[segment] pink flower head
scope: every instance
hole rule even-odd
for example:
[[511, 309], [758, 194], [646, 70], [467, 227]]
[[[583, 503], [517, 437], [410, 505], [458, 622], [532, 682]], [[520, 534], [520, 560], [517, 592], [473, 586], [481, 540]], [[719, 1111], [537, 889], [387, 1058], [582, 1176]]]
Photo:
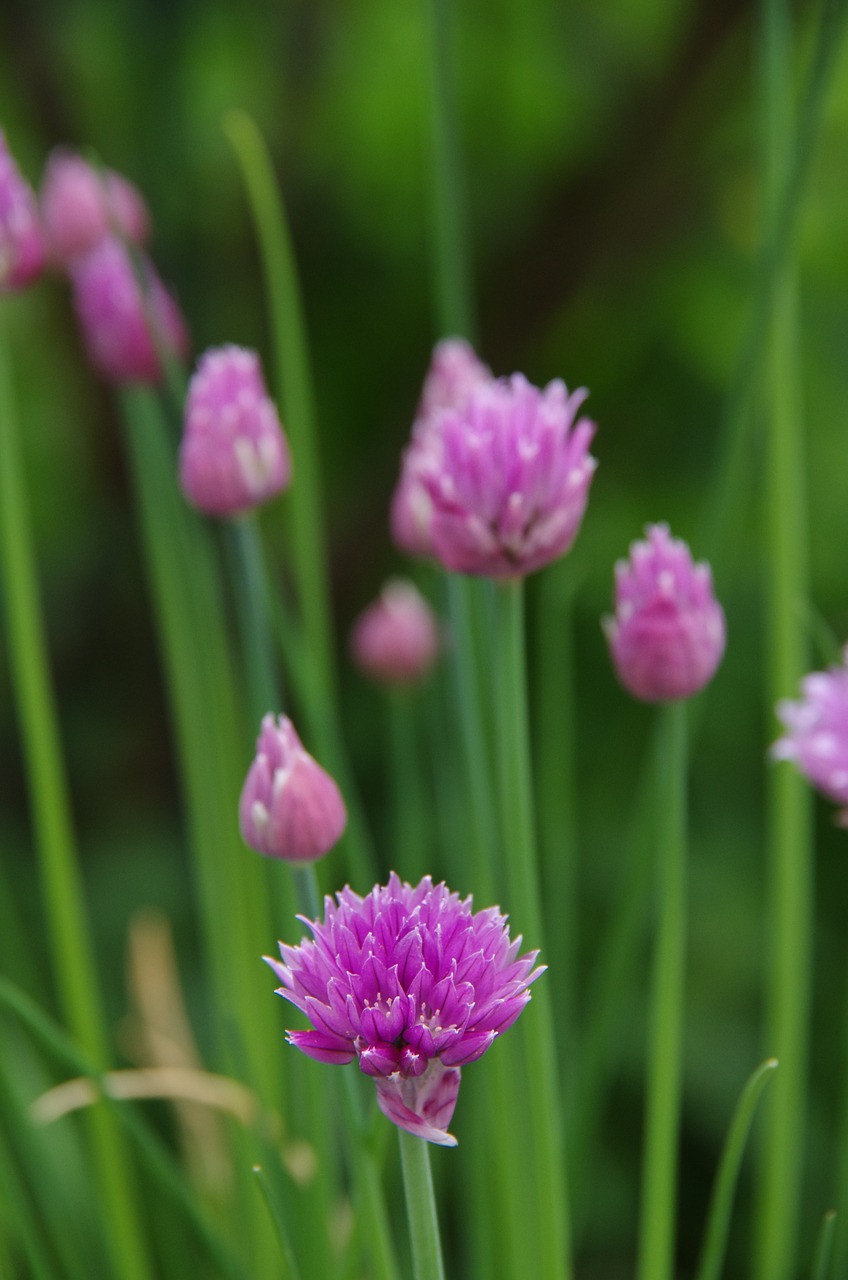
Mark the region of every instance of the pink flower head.
[[4, 133], [0, 129], [0, 292], [22, 290], [42, 271], [46, 256], [43, 232], [34, 191], [22, 176], [8, 149]]
[[177, 304], [164, 287], [147, 258], [141, 258], [140, 269], [146, 281], [144, 296], [127, 250], [120, 240], [110, 235], [85, 255], [72, 263], [69, 269], [74, 292], [74, 300], [86, 347], [93, 365], [106, 378], [117, 383], [136, 381], [156, 383], [161, 375], [160, 362], [150, 328], [155, 325], [160, 343], [183, 358], [188, 349], [188, 334]]
[[329, 851], [341, 837], [347, 822], [345, 805], [335, 781], [305, 750], [292, 723], [287, 717], [268, 714], [263, 719], [255, 758], [250, 768], [241, 794], [239, 812], [241, 834], [246, 844], [261, 854], [295, 863], [315, 861]]
[[100, 173], [81, 156], [64, 148], [56, 148], [48, 159], [41, 191], [42, 219], [53, 259], [63, 265], [88, 252], [111, 233], [139, 244], [145, 243], [149, 235], [149, 214], [141, 194], [134, 185], [117, 173], [107, 170]]
[[390, 519], [393, 538], [402, 549], [413, 555], [434, 556], [435, 552], [430, 535], [432, 504], [423, 478], [427, 471], [439, 466], [442, 457], [441, 438], [438, 427], [443, 411], [463, 408], [474, 388], [492, 378], [491, 372], [478, 358], [469, 344], [460, 338], [442, 340], [435, 348], [422, 391], [410, 444], [404, 452], [401, 475], [392, 500]]
[[629, 561], [621, 561], [616, 565], [615, 616], [603, 621], [618, 679], [635, 697], [651, 702], [684, 699], [696, 693], [712, 678], [724, 653], [726, 634], [724, 612], [714, 597], [710, 567], [703, 563], [693, 565], [690, 550], [684, 542], [671, 537], [667, 524], [646, 526], [646, 540], [631, 544]]
[[442, 411], [437, 424], [441, 453], [431, 449], [420, 478], [432, 505], [429, 531], [436, 557], [451, 571], [501, 578], [521, 577], [549, 563], [570, 549], [580, 527], [596, 462], [587, 452], [596, 427], [587, 418], [574, 419], [587, 393], [582, 389], [570, 394], [559, 379], [540, 391], [519, 374], [510, 377], [477, 384], [461, 409]]
[[325, 898], [325, 922], [302, 919], [314, 935], [297, 946], [280, 945], [282, 963], [265, 957], [283, 985], [278, 992], [307, 1015], [313, 1029], [288, 1032], [289, 1042], [318, 1061], [345, 1064], [357, 1059], [362, 1072], [375, 1078], [378, 1104], [388, 1119], [403, 1129], [440, 1145], [457, 1145], [448, 1130], [460, 1085], [460, 1068], [480, 1057], [515, 1021], [530, 998], [529, 986], [545, 969], [534, 967], [537, 951], [518, 956], [521, 938], [511, 942], [506, 919], [495, 907], [473, 913], [471, 897], [464, 900], [427, 876], [414, 888], [392, 873], [387, 886], [376, 886], [364, 899], [347, 887], [333, 898]]
[[351, 650], [355, 661], [365, 673], [382, 682], [398, 684], [414, 683], [425, 675], [435, 661], [440, 645], [439, 629], [432, 610], [415, 586], [407, 580], [393, 579], [385, 585], [377, 600], [358, 617], [351, 634]]
[[291, 471], [289, 450], [275, 406], [267, 394], [257, 353], [232, 345], [208, 350], [201, 358], [190, 383], [186, 405], [184, 433], [180, 453], [180, 483], [187, 498], [194, 506], [212, 516], [233, 516], [250, 509], [281, 492], [289, 482]]
[[843, 665], [807, 675], [801, 682], [802, 698], [798, 701], [780, 701], [776, 711], [787, 732], [772, 747], [772, 756], [777, 759], [791, 760], [816, 788], [833, 801], [845, 807], [836, 815], [839, 825], [848, 826], [848, 646], [843, 653]]

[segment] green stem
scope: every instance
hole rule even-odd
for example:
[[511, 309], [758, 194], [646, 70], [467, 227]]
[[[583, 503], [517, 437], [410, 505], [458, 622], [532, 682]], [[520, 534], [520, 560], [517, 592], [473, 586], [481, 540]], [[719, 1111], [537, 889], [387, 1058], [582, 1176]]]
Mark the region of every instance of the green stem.
[[[518, 922], [527, 941], [546, 955], [537, 867], [531, 792], [531, 767], [526, 690], [524, 642], [523, 582], [519, 580], [499, 584], [495, 600], [495, 676], [500, 809], [511, 918]], [[561, 1099], [549, 985], [543, 980], [534, 988], [533, 1007], [521, 1022], [528, 1074], [527, 1094], [534, 1159], [538, 1219], [537, 1242], [541, 1260], [538, 1274], [553, 1278], [571, 1276], [571, 1233], [563, 1154]]]
[[399, 1130], [400, 1147], [403, 1177], [412, 1248], [413, 1264], [415, 1280], [444, 1280], [444, 1268], [430, 1164], [428, 1143], [415, 1135]]
[[648, 1071], [637, 1280], [672, 1280], [674, 1263], [678, 1134], [682, 1067], [682, 1040], [686, 923], [686, 703], [670, 703], [659, 709], [663, 722], [658, 774], [658, 837], [659, 921], [653, 973], [648, 1052]]
[[[795, 1273], [800, 1195], [802, 1186], [811, 960], [812, 868], [810, 791], [796, 771], [780, 765], [769, 772], [767, 797], [769, 885], [766, 1036], [768, 1050], [782, 1065], [768, 1106], [757, 1225], [755, 1274], [759, 1280], [786, 1280]], [[777, 700], [793, 693], [808, 661], [799, 605], [807, 595], [807, 549], [802, 430], [797, 349], [797, 321], [795, 256], [790, 247], [772, 269], [766, 372], [767, 402], [767, 448], [765, 481], [767, 700], [769, 712]], [[792, 162], [791, 56], [792, 34], [788, 0], [764, 0], [763, 17], [765, 146], [764, 153], [765, 200], [769, 210], [774, 207]]]
[[279, 675], [275, 665], [273, 635], [270, 623], [269, 591], [260, 533], [255, 515], [251, 513], [227, 524], [226, 533], [230, 554], [236, 613], [240, 631], [244, 673], [247, 690], [248, 716], [252, 730], [257, 732], [263, 716], [269, 712], [277, 712], [281, 706]]
[[833, 1253], [834, 1234], [837, 1223], [837, 1212], [829, 1209], [824, 1215], [817, 1239], [811, 1274], [811, 1280], [827, 1280], [831, 1273], [831, 1261]]
[[262, 254], [273, 337], [277, 387], [286, 431], [291, 442], [295, 479], [288, 497], [292, 521], [292, 560], [301, 612], [324, 696], [335, 697], [335, 674], [332, 653], [330, 601], [327, 568], [326, 532], [312, 382], [299, 284], [289, 229], [268, 150], [254, 121], [242, 110], [228, 113], [224, 127], [235, 151], [243, 173]]
[[[39, 602], [34, 552], [5, 335], [0, 330], [0, 568], [5, 588], [9, 651], [25, 755], [55, 975], [64, 1012], [75, 1038], [100, 1069], [108, 1064], [109, 1049], [76, 850], [54, 698], [50, 680], [46, 640]], [[116, 1274], [143, 1280], [151, 1274], [132, 1192], [130, 1171], [114, 1121], [103, 1106], [93, 1108], [90, 1123], [104, 1219]]]

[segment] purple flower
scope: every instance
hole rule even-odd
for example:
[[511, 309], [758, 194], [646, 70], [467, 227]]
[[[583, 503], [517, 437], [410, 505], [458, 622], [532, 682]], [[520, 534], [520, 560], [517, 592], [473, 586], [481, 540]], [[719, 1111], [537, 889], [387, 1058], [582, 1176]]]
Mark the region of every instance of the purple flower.
[[837, 823], [848, 827], [848, 646], [843, 653], [843, 665], [807, 675], [801, 682], [802, 698], [798, 701], [782, 700], [777, 707], [777, 714], [788, 732], [772, 746], [771, 753], [775, 759], [791, 760], [816, 788], [829, 798], [844, 807], [837, 815]]
[[140, 269], [147, 282], [144, 297], [126, 247], [111, 235], [69, 266], [75, 305], [89, 356], [96, 369], [106, 378], [117, 383], [136, 381], [156, 383], [161, 375], [159, 356], [149, 326], [155, 325], [161, 344], [183, 357], [188, 347], [187, 331], [176, 303], [164, 287], [147, 258], [141, 258]]
[[49, 155], [41, 190], [41, 206], [43, 223], [54, 261], [64, 265], [91, 250], [111, 233], [140, 244], [145, 243], [149, 235], [149, 216], [144, 200], [136, 187], [120, 175], [109, 170], [100, 173], [79, 155], [64, 148], [57, 148]]
[[588, 491], [596, 463], [587, 451], [596, 427], [587, 418], [574, 419], [587, 393], [582, 390], [569, 394], [561, 381], [551, 382], [543, 391], [533, 386], [519, 373], [509, 378], [478, 383], [461, 408], [442, 411], [432, 429], [438, 446], [431, 443], [421, 466], [420, 482], [432, 506], [428, 531], [436, 557], [451, 571], [501, 578], [525, 576], [567, 552], [576, 537], [586, 507]]
[[22, 176], [9, 151], [3, 131], [0, 128], [0, 292], [20, 290], [30, 283], [42, 270], [46, 256], [44, 238], [34, 192]]
[[631, 544], [629, 561], [620, 561], [615, 567], [615, 617], [603, 620], [615, 669], [622, 684], [636, 697], [650, 702], [683, 699], [695, 694], [712, 678], [724, 653], [726, 633], [724, 613], [714, 597], [709, 566], [703, 563], [694, 565], [686, 543], [671, 537], [667, 524], [646, 526], [647, 540]]
[[257, 353], [232, 345], [208, 350], [201, 358], [189, 386], [179, 464], [181, 486], [188, 500], [201, 511], [214, 516], [234, 516], [249, 510], [281, 492], [289, 482], [291, 471], [289, 450], [274, 403], [267, 394]]
[[390, 521], [393, 538], [402, 549], [412, 555], [435, 556], [435, 551], [430, 534], [432, 505], [424, 480], [425, 472], [439, 466], [442, 455], [439, 421], [444, 411], [463, 408], [473, 390], [480, 384], [492, 380], [491, 372], [478, 358], [469, 344], [462, 339], [450, 338], [442, 341], [435, 347], [423, 388], [410, 443], [404, 453], [400, 478], [392, 499]]
[[424, 598], [412, 583], [406, 580], [394, 579], [386, 584], [377, 600], [364, 611], [355, 622], [350, 641], [351, 652], [358, 666], [367, 674], [379, 681], [394, 684], [411, 684], [422, 678], [435, 661], [440, 645], [439, 629], [432, 611]]
[[245, 843], [261, 854], [296, 863], [314, 862], [336, 844], [345, 829], [347, 818], [345, 805], [335, 781], [304, 748], [292, 723], [287, 717], [268, 714], [263, 719], [255, 758], [249, 770], [241, 795], [239, 809], [240, 828]]
[[307, 1055], [320, 1061], [343, 1064], [358, 1060], [361, 1071], [375, 1078], [378, 1104], [393, 1124], [441, 1146], [457, 1144], [447, 1131], [458, 1095], [461, 1067], [480, 1057], [515, 1021], [530, 998], [529, 986], [545, 969], [534, 966], [538, 951], [518, 956], [521, 938], [510, 941], [506, 918], [495, 907], [473, 913], [471, 897], [464, 900], [427, 876], [414, 888], [392, 873], [387, 886], [377, 886], [363, 899], [348, 887], [325, 901], [325, 922], [303, 920], [314, 936], [293, 947], [280, 943], [282, 962], [265, 957], [283, 984], [278, 992], [308, 1016], [312, 1030], [287, 1032], [289, 1041]]

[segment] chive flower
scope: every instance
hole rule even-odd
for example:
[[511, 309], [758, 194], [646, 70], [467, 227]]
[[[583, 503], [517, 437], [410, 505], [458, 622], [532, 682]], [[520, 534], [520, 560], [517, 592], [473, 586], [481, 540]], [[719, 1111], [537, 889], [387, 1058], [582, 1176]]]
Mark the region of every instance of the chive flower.
[[42, 270], [46, 255], [44, 237], [35, 194], [22, 175], [8, 148], [4, 132], [0, 128], [0, 293], [20, 290], [27, 286]]
[[710, 567], [704, 563], [693, 564], [689, 547], [682, 541], [671, 537], [667, 524], [646, 526], [646, 540], [631, 544], [629, 561], [619, 561], [615, 568], [615, 616], [603, 621], [617, 677], [627, 690], [641, 700], [652, 702], [685, 699], [699, 691], [714, 675], [725, 649], [726, 631], [724, 612], [714, 597]]
[[537, 570], [569, 550], [581, 524], [596, 463], [587, 451], [596, 427], [586, 418], [575, 419], [587, 392], [582, 389], [570, 394], [560, 380], [553, 381], [543, 390], [533, 386], [520, 373], [508, 378], [477, 383], [461, 408], [443, 410], [436, 419], [420, 473], [420, 483], [430, 502], [429, 535], [436, 558], [450, 571], [496, 578], [518, 578]]
[[211, 516], [234, 516], [247, 511], [281, 492], [289, 482], [291, 471], [290, 454], [275, 405], [267, 393], [257, 353], [231, 344], [205, 352], [189, 384], [179, 462], [180, 482], [185, 496], [195, 507]]
[[[118, 384], [135, 381], [156, 384], [162, 375], [157, 345], [184, 357], [188, 346], [187, 330], [176, 303], [160, 281], [148, 259], [140, 255], [137, 274], [125, 245], [113, 235], [101, 240], [90, 252], [71, 262], [69, 269], [76, 309], [88, 355], [93, 365], [105, 378]], [[156, 342], [150, 333], [155, 328]]]
[[808, 674], [801, 682], [802, 698], [797, 701], [785, 700], [778, 703], [776, 711], [787, 732], [771, 748], [772, 758], [792, 761], [813, 786], [828, 798], [843, 806], [836, 816], [838, 825], [848, 827], [848, 646], [845, 647], [842, 666], [832, 666], [827, 671]]
[[144, 244], [149, 237], [150, 221], [147, 207], [138, 189], [126, 178], [110, 170], [99, 172], [81, 156], [65, 148], [55, 148], [48, 157], [40, 197], [42, 219], [52, 258], [57, 264], [66, 265], [90, 250], [112, 233], [138, 244]]
[[448, 338], [438, 343], [434, 350], [419, 402], [411, 440], [403, 455], [401, 474], [392, 499], [390, 517], [392, 535], [398, 546], [410, 555], [435, 557], [435, 550], [430, 533], [432, 505], [424, 480], [427, 471], [438, 466], [442, 455], [439, 421], [443, 411], [463, 408], [474, 387], [491, 380], [492, 373], [478, 358], [470, 345], [464, 339]]
[[239, 806], [240, 829], [245, 843], [260, 854], [294, 863], [312, 862], [324, 855], [338, 842], [346, 826], [346, 808], [337, 784], [304, 748], [290, 718], [268, 714], [263, 718], [255, 756], [244, 783]]
[[383, 588], [378, 598], [357, 619], [351, 632], [350, 647], [355, 662], [364, 673], [381, 683], [400, 685], [414, 684], [426, 675], [436, 659], [440, 646], [439, 627], [430, 606], [414, 585], [406, 579], [392, 579]]
[[363, 898], [347, 887], [325, 902], [324, 922], [301, 919], [313, 935], [294, 947], [280, 943], [282, 962], [265, 957], [283, 985], [277, 991], [308, 1017], [312, 1029], [287, 1031], [288, 1041], [308, 1056], [323, 1062], [342, 1064], [357, 1061], [362, 1072], [375, 1078], [379, 1108], [396, 1126], [438, 1145], [457, 1145], [448, 1129], [458, 1096], [461, 1068], [479, 1058], [515, 1021], [530, 998], [529, 986], [545, 969], [534, 967], [538, 951], [519, 956], [521, 937], [511, 941], [506, 919], [496, 907], [474, 912], [470, 896], [464, 900], [427, 876], [413, 887], [392, 873], [386, 886], [377, 886]]

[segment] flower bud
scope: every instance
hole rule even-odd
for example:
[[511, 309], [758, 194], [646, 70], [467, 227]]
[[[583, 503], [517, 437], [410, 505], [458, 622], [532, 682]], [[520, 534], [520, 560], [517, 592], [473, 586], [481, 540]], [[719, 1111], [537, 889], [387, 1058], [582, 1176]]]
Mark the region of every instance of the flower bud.
[[616, 564], [615, 617], [603, 620], [618, 680], [637, 698], [651, 702], [684, 699], [699, 691], [714, 675], [724, 651], [726, 634], [724, 613], [714, 597], [710, 568], [704, 563], [694, 565], [687, 544], [671, 537], [667, 524], [646, 527], [647, 540], [631, 544], [630, 559]]
[[426, 674], [437, 657], [440, 640], [438, 626], [429, 605], [411, 582], [395, 578], [386, 584], [377, 600], [358, 617], [351, 634], [351, 652], [356, 663], [366, 674], [381, 682], [392, 684], [407, 684], [416, 682]]
[[250, 509], [281, 492], [289, 483], [291, 468], [289, 450], [274, 403], [267, 395], [258, 356], [252, 351], [231, 345], [207, 351], [201, 358], [189, 386], [179, 464], [181, 486], [188, 500], [201, 511], [214, 516], [233, 516]]
[[44, 227], [53, 261], [66, 265], [92, 249], [111, 233], [139, 244], [145, 243], [149, 235], [149, 215], [144, 200], [136, 187], [120, 175], [108, 170], [99, 172], [81, 156], [63, 148], [56, 148], [48, 159], [41, 191], [41, 208]]
[[21, 290], [41, 272], [45, 259], [44, 238], [34, 191], [22, 176], [8, 149], [4, 133], [0, 129], [0, 293]]
[[256, 755], [243, 787], [239, 806], [240, 828], [244, 841], [258, 853], [296, 863], [315, 861], [329, 851], [341, 837], [347, 822], [346, 808], [335, 781], [304, 749], [291, 721], [287, 717], [268, 714], [263, 719]]
[[87, 254], [72, 263], [70, 269], [75, 305], [87, 351], [93, 365], [106, 378], [117, 383], [136, 381], [155, 383], [161, 378], [160, 360], [150, 330], [155, 327], [158, 342], [183, 358], [188, 348], [187, 330], [176, 303], [164, 287], [147, 258], [140, 259], [140, 271], [146, 283], [143, 294], [127, 250], [116, 237], [107, 237]]
[[777, 707], [777, 713], [787, 732], [771, 749], [772, 758], [790, 760], [820, 792], [843, 807], [836, 817], [840, 825], [848, 827], [848, 647], [845, 648], [842, 666], [832, 666], [828, 671], [809, 674], [801, 682], [802, 698], [798, 701], [782, 700]]

